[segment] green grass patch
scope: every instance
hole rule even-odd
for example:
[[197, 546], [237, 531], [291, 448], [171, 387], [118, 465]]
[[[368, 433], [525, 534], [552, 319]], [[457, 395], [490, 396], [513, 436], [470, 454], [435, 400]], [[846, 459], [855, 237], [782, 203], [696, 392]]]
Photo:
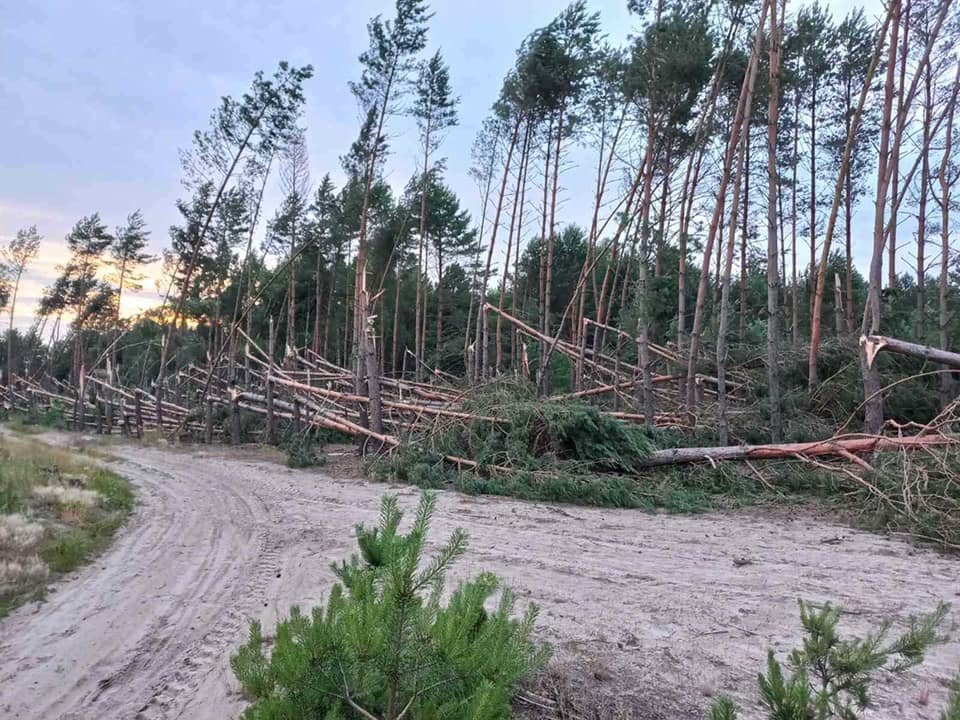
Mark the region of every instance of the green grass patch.
[[[114, 472], [92, 465], [73, 453], [25, 438], [0, 439], [0, 559], [3, 571], [0, 575], [0, 617], [27, 600], [41, 597], [50, 578], [74, 570], [104, 550], [135, 507], [134, 493], [128, 482]], [[22, 540], [27, 537], [34, 538], [29, 544]]]

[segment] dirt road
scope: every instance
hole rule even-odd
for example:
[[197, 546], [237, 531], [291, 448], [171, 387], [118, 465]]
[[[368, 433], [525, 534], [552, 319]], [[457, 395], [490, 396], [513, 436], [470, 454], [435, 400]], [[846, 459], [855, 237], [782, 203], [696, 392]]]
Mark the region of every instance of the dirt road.
[[[757, 718], [755, 684], [768, 647], [783, 652], [797, 640], [797, 598], [839, 602], [851, 612], [846, 626], [862, 633], [887, 614], [900, 618], [932, 609], [939, 600], [960, 601], [960, 562], [900, 542], [805, 518], [765, 518], [759, 514], [716, 514], [687, 517], [536, 504], [442, 493], [434, 534], [437, 543], [457, 525], [470, 533], [470, 552], [457, 569], [460, 575], [487, 568], [501, 575], [522, 597], [541, 605], [540, 636], [555, 645], [555, 671], [586, 680], [630, 718], [702, 718], [713, 694], [730, 693], [744, 709], [742, 718]], [[229, 670], [229, 654], [244, 639], [247, 617], [263, 620], [266, 631], [293, 604], [308, 606], [322, 600], [331, 582], [330, 562], [353, 552], [353, 525], [375, 520], [384, 485], [332, 478], [318, 472], [293, 471], [250, 454], [223, 450], [146, 448], [120, 445], [109, 449], [120, 459], [111, 464], [138, 487], [138, 509], [111, 549], [95, 563], [55, 587], [45, 603], [23, 607], [0, 623], [0, 718], [161, 718], [218, 719], [238, 716], [243, 704]], [[945, 685], [960, 666], [960, 643], [954, 640], [935, 649], [922, 666], [876, 689], [872, 718], [938, 718], [946, 693]], [[404, 508], [416, 504], [417, 490], [399, 487]]]

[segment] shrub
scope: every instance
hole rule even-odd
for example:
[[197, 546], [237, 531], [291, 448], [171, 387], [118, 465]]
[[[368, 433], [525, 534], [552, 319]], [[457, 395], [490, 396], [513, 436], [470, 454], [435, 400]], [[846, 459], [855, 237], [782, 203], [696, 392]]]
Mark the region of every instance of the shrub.
[[128, 482], [116, 474], [108, 470], [96, 469], [91, 471], [88, 483], [89, 488], [99, 494], [101, 506], [107, 510], [128, 513], [134, 509], [135, 501], [133, 490]]
[[[820, 609], [800, 601], [800, 612], [804, 635], [801, 646], [791, 651], [789, 658], [792, 674], [785, 673], [771, 650], [768, 654], [767, 675], [760, 674], [758, 682], [762, 704], [771, 720], [858, 720], [869, 704], [869, 689], [880, 671], [899, 673], [921, 662], [927, 649], [941, 640], [938, 633], [949, 607], [942, 603], [929, 615], [910, 619], [907, 631], [893, 640], [888, 640], [891, 623], [886, 621], [874, 632], [861, 639], [841, 639], [838, 630], [840, 610], [828, 603]], [[736, 714], [729, 699], [723, 698], [712, 707], [710, 720], [735, 720]], [[943, 716], [944, 720], [953, 720], [951, 708]], [[951, 705], [960, 701], [953, 697]]]
[[85, 561], [95, 550], [95, 543], [90, 534], [80, 529], [70, 529], [54, 537], [40, 550], [40, 556], [54, 572], [64, 573], [73, 570]]
[[960, 720], [960, 675], [952, 683], [950, 696], [947, 706], [941, 715], [940, 720]]
[[303, 468], [321, 466], [326, 463], [326, 457], [316, 441], [308, 434], [292, 433], [283, 441], [283, 447], [286, 452], [286, 465], [291, 468]]
[[519, 680], [545, 663], [549, 652], [531, 639], [537, 609], [531, 605], [521, 620], [513, 619], [514, 595], [503, 589], [495, 608], [486, 606], [499, 588], [499, 580], [488, 572], [460, 585], [443, 606], [444, 577], [451, 564], [466, 551], [466, 535], [458, 529], [430, 562], [420, 563], [436, 501], [432, 494], [423, 494], [413, 526], [408, 534], [398, 533], [402, 516], [394, 496], [383, 498], [379, 523], [374, 529], [356, 528], [360, 554], [332, 568], [340, 581], [332, 588], [326, 608], [316, 607], [308, 617], [294, 607], [289, 617], [278, 624], [275, 644], [267, 660], [259, 624], [252, 623], [250, 640], [231, 659], [231, 665], [245, 692], [255, 703], [244, 713], [248, 720], [294, 720], [302, 718], [372, 718], [396, 720], [401, 717], [480, 720], [509, 717], [509, 701]]

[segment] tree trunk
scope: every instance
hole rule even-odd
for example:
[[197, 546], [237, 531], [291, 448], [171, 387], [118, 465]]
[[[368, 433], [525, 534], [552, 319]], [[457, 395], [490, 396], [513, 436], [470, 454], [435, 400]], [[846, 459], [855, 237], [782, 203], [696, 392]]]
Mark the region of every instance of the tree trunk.
[[[890, 227], [888, 242], [888, 285], [891, 289], [896, 288], [897, 284], [896, 260], [897, 256], [897, 227], [899, 183], [899, 166], [900, 154], [897, 150], [893, 155], [891, 163], [892, 186], [891, 199], [892, 203]], [[908, 110], [904, 96], [906, 84], [906, 67], [907, 67], [910, 30], [910, 9], [913, 2], [907, 2], [902, 26], [902, 44], [900, 52], [900, 56], [898, 105], [897, 109], [898, 125], [904, 123], [904, 113]]]
[[927, 66], [924, 76], [924, 97], [922, 127], [923, 145], [919, 202], [917, 220], [917, 247], [916, 251], [917, 263], [916, 313], [914, 335], [916, 339], [923, 340], [925, 335], [925, 321], [926, 299], [925, 285], [926, 281], [925, 270], [925, 255], [928, 193], [930, 178], [930, 165], [929, 150], [931, 117], [933, 109], [932, 74], [931, 68]]
[[444, 298], [443, 283], [443, 273], [444, 271], [442, 246], [438, 244], [437, 253], [438, 278], [436, 296], [437, 307], [436, 314], [436, 355], [435, 368], [439, 369], [441, 354], [441, 348], [443, 340], [443, 302]]
[[864, 347], [868, 365], [873, 366], [876, 355], [881, 351], [887, 351], [952, 368], [960, 369], [960, 354], [942, 349], [885, 336], [871, 335], [860, 338], [860, 344]]
[[782, 435], [779, 365], [780, 346], [779, 309], [780, 280], [778, 271], [777, 178], [777, 138], [779, 103], [780, 41], [776, 13], [778, 4], [775, 0], [771, 3], [770, 18], [769, 95], [768, 106], [768, 173], [767, 224], [767, 310], [768, 317], [767, 338], [768, 395], [771, 436], [771, 442], [780, 442]]
[[424, 267], [425, 238], [428, 202], [429, 176], [429, 157], [431, 128], [429, 120], [425, 132], [423, 167], [423, 179], [422, 183], [418, 240], [418, 256], [415, 307], [415, 351], [417, 358], [415, 365], [415, 377], [418, 382], [422, 379], [422, 362], [425, 358], [421, 355], [423, 326], [422, 317], [422, 290]]
[[[847, 188], [847, 239], [849, 256], [851, 221], [850, 214], [852, 205], [851, 192], [851, 184], [849, 180], [850, 161], [863, 109], [872, 81], [873, 75], [879, 63], [886, 34], [893, 17], [892, 5], [883, 24], [876, 36], [872, 58], [863, 85], [856, 110], [849, 126], [842, 160], [835, 188], [832, 206], [826, 229], [822, 251], [822, 260], [819, 268], [813, 302], [813, 310], [811, 320], [811, 340], [808, 358], [808, 383], [812, 388], [817, 382], [817, 356], [820, 344], [822, 305], [826, 281], [826, 271], [832, 237], [838, 213], [843, 188], [845, 183]], [[848, 286], [848, 318], [852, 310], [852, 268], [848, 266], [847, 278]], [[886, 129], [889, 136], [889, 117]], [[879, 213], [882, 221], [883, 210], [879, 209]], [[897, 44], [895, 38], [891, 44]], [[882, 265], [882, 253], [879, 261]]]
[[814, 78], [811, 91], [810, 106], [810, 196], [809, 201], [810, 229], [810, 267], [808, 277], [809, 304], [808, 311], [811, 318], [814, 314], [817, 276], [816, 256], [817, 242], [816, 184], [817, 150], [816, 138], [817, 122], [817, 107], [818, 79]]
[[[884, 244], [885, 215], [890, 177], [890, 141], [894, 95], [896, 88], [895, 75], [900, 24], [901, 0], [892, 0], [890, 7], [892, 25], [888, 53], [881, 126], [876, 204], [874, 222], [874, 244], [870, 268], [868, 296], [862, 323], [862, 335], [879, 335], [880, 323], [880, 298]], [[864, 428], [866, 432], [876, 434], [881, 430], [883, 423], [883, 400], [881, 392], [881, 382], [878, 370], [868, 359], [865, 347], [861, 347], [861, 364], [864, 394]]]
[[791, 206], [791, 246], [792, 268], [791, 305], [791, 321], [792, 341], [794, 346], [799, 345], [799, 316], [798, 293], [797, 250], [797, 191], [798, 187], [797, 174], [799, 159], [798, 152], [800, 92], [795, 90], [794, 107], [792, 155]]
[[[950, 316], [948, 305], [950, 242], [950, 214], [952, 185], [956, 178], [947, 176], [951, 169], [950, 163], [953, 146], [953, 134], [957, 94], [957, 86], [960, 82], [960, 62], [958, 62], [957, 73], [954, 83], [954, 92], [948, 107], [944, 148], [938, 173], [941, 192], [939, 200], [941, 215], [941, 249], [938, 303], [939, 307], [939, 343], [941, 350], [945, 351], [949, 348], [948, 327]], [[941, 374], [941, 404], [944, 408], [954, 397], [954, 385], [952, 377], [947, 374]]]
[[[657, 126], [651, 118], [648, 122], [648, 133], [644, 163], [644, 188], [640, 211], [640, 254], [638, 262], [639, 271], [637, 292], [638, 302], [638, 359], [642, 374], [644, 425], [648, 428], [654, 428], [654, 401], [652, 371], [650, 353], [650, 305], [648, 280], [650, 255], [650, 208], [652, 200], [652, 189], [654, 173], [654, 145], [657, 135]], [[624, 292], [629, 284], [629, 267], [624, 280]]]
[[733, 185], [728, 235], [720, 284], [721, 291], [717, 340], [718, 415], [719, 442], [724, 445], [729, 442], [729, 424], [727, 416], [726, 363], [728, 348], [728, 332], [730, 308], [730, 284], [734, 254], [736, 246], [737, 216], [739, 205], [740, 188], [746, 181], [745, 174], [749, 172], [745, 165], [746, 145], [746, 137], [749, 125], [744, 122], [737, 162], [736, 179]]
[[[551, 332], [551, 321], [550, 312], [552, 293], [553, 259], [556, 235], [556, 214], [558, 191], [560, 156], [563, 131], [564, 107], [562, 103], [558, 113], [556, 133], [556, 143], [553, 170], [550, 216], [549, 238], [547, 249], [545, 287], [543, 326], [543, 334], [549, 336]], [[548, 394], [550, 385], [550, 372], [547, 366], [549, 359], [546, 348], [543, 347], [539, 372], [539, 390], [541, 394]]]
[[851, 454], [913, 450], [921, 450], [938, 447], [955, 446], [958, 441], [954, 438], [935, 435], [922, 436], [890, 437], [864, 437], [833, 439], [803, 443], [755, 445], [740, 445], [720, 447], [676, 448], [655, 451], [641, 461], [641, 465], [648, 468], [669, 465], [704, 462], [760, 460], [771, 459], [794, 459], [798, 456], [805, 457], [847, 457]]
[[504, 197], [514, 150], [518, 141], [519, 130], [522, 118], [518, 116], [514, 122], [500, 186], [499, 194], [483, 276], [482, 283], [479, 289], [479, 299], [477, 311], [477, 326], [475, 330], [475, 357], [482, 358], [482, 362], [475, 364], [479, 366], [479, 373], [475, 369], [474, 379], [475, 383], [488, 375], [488, 362], [487, 333], [484, 321], [484, 310], [492, 260], [499, 227]]
[[314, 354], [319, 355], [320, 345], [322, 302], [322, 255], [318, 245], [315, 272], [315, 287], [314, 310], [314, 319], [311, 340], [311, 349]]
[[704, 249], [704, 267], [698, 288], [693, 327], [691, 333], [687, 373], [687, 410], [692, 413], [697, 404], [695, 378], [705, 311], [705, 303], [709, 277], [709, 260], [712, 256], [713, 246], [717, 234], [718, 226], [724, 210], [723, 201], [726, 191], [742, 125], [749, 113], [749, 108], [752, 101], [752, 84], [756, 74], [761, 42], [761, 31], [764, 25], [771, 0], [764, 0], [762, 4], [761, 15], [755, 42], [751, 53], [747, 75], [741, 88], [741, 94], [724, 158], [717, 201], [713, 214]]
[[[529, 142], [531, 126], [528, 121], [522, 145], [516, 186], [514, 192], [514, 200], [511, 212], [510, 227], [499, 291], [498, 307], [502, 312], [504, 309], [507, 283], [509, 276], [511, 254], [513, 249], [514, 233], [516, 228], [516, 241], [519, 246], [522, 224], [522, 200], [526, 168], [529, 151]], [[496, 348], [496, 356], [495, 371], [497, 375], [501, 373], [503, 362], [502, 316], [498, 315], [495, 334]], [[518, 213], [520, 218], [520, 224], [517, 225]], [[513, 282], [516, 283], [516, 275]]]
[[745, 124], [748, 129], [744, 138], [745, 147], [743, 185], [743, 205], [740, 256], [740, 286], [739, 309], [739, 323], [738, 336], [741, 343], [745, 342], [746, 338], [748, 293], [748, 252], [750, 168], [751, 151], [750, 144], [750, 113], [748, 112], [747, 120]]

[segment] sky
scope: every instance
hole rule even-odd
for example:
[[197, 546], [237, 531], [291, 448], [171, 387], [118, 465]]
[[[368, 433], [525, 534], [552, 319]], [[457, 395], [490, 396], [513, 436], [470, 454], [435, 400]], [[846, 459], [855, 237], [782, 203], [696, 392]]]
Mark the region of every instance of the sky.
[[[160, 4], [122, 0], [33, 0], [0, 3], [0, 196], [0, 245], [22, 228], [35, 224], [45, 239], [20, 293], [15, 325], [28, 327], [42, 288], [52, 282], [66, 256], [64, 237], [79, 218], [97, 211], [110, 228], [117, 227], [133, 211], [140, 208], [152, 232], [150, 245], [156, 254], [166, 245], [168, 227], [178, 220], [174, 201], [183, 195], [178, 149], [188, 147], [194, 130], [204, 128], [221, 95], [241, 95], [258, 69], [270, 74], [280, 60], [315, 66], [315, 76], [307, 83], [305, 124], [314, 183], [328, 171], [336, 181], [340, 176], [339, 158], [355, 138], [361, 121], [347, 83], [359, 76], [358, 56], [367, 46], [366, 22], [375, 14], [392, 15], [392, 0], [256, 0], [169, 0]], [[450, 66], [452, 85], [461, 98], [459, 125], [450, 131], [440, 153], [448, 158], [447, 181], [478, 220], [480, 201], [475, 185], [468, 175], [471, 145], [524, 36], [547, 23], [566, 6], [568, 0], [434, 0], [427, 53], [440, 49]], [[401, 122], [391, 134], [387, 178], [399, 190], [414, 172], [419, 150], [414, 126]], [[574, 155], [563, 181], [565, 198], [564, 217], [583, 222], [590, 202], [590, 169]], [[612, 44], [621, 44], [634, 28], [624, 0], [591, 0], [590, 7], [600, 12], [603, 30]], [[123, 310], [128, 314], [158, 302], [154, 282], [148, 279], [143, 292], [127, 297]], [[836, 18], [859, 4], [852, 0], [826, 0]], [[857, 245], [858, 264], [865, 264], [868, 241], [862, 238]], [[880, 0], [865, 0], [868, 17], [880, 12]]]

